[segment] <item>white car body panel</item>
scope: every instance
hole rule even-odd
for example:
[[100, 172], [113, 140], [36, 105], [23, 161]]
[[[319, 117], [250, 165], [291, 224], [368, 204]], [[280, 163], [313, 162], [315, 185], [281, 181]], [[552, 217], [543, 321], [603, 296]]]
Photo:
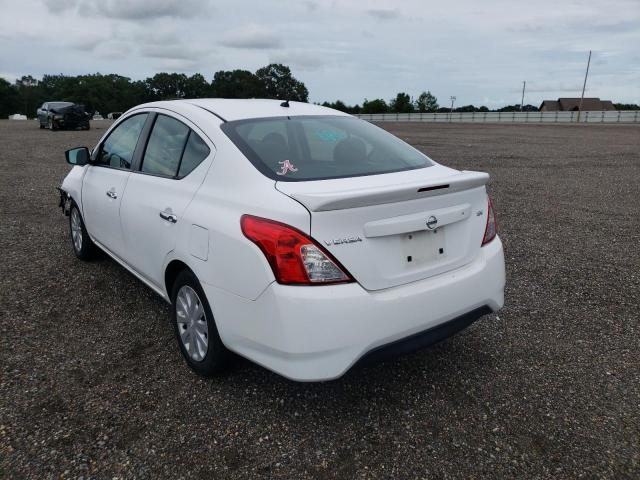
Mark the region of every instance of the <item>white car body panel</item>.
[[[505, 278], [502, 246], [498, 237], [481, 248], [487, 216], [486, 173], [460, 172], [437, 164], [427, 168], [388, 174], [319, 181], [277, 182], [259, 172], [219, 127], [225, 121], [288, 115], [348, 115], [320, 106], [291, 102], [289, 108], [280, 106], [280, 101], [203, 99], [151, 103], [134, 108], [120, 117], [103, 137], [132, 114], [147, 111], [174, 116], [198, 133], [211, 149], [211, 155], [186, 177], [178, 180], [94, 166], [74, 167], [61, 185], [79, 206], [91, 238], [167, 301], [171, 300], [164, 277], [170, 265], [181, 262], [193, 271], [205, 291], [224, 346], [284, 376], [298, 380], [321, 380], [339, 377], [367, 351], [440, 324], [484, 305], [495, 311], [502, 307]], [[243, 235], [239, 220], [243, 214], [271, 219], [294, 227], [317, 240], [351, 273], [357, 282], [342, 285], [290, 286], [279, 284], [261, 249]], [[441, 222], [437, 235], [423, 221], [435, 212]], [[158, 213], [170, 207], [178, 222], [169, 224]], [[427, 256], [410, 242], [418, 240], [432, 248]], [[348, 237], [358, 237], [362, 240], [351, 243], [326, 243]], [[117, 202], [105, 195], [112, 186], [118, 190]], [[447, 189], [416, 191], [421, 188], [447, 184]], [[433, 248], [442, 246], [447, 253], [434, 255]]]
[[501, 242], [497, 238], [482, 249], [481, 254], [470, 264], [442, 275], [417, 282], [376, 292], [368, 292], [356, 283], [310, 288], [281, 285], [274, 282], [257, 300], [250, 301], [208, 285], [202, 285], [212, 305], [214, 316], [227, 318], [219, 326], [221, 336], [226, 345], [238, 353], [288, 378], [299, 381], [329, 380], [340, 377], [365, 353], [375, 348], [441, 324], [476, 308], [486, 305], [495, 312], [504, 304], [503, 292], [505, 279], [504, 259]]
[[[160, 109], [147, 109], [177, 118], [198, 133], [210, 149], [210, 155], [187, 176], [179, 180], [135, 172], [129, 179], [126, 191], [122, 199], [120, 215], [125, 247], [122, 256], [126, 263], [160, 289], [165, 289], [164, 275], [165, 273], [164, 262], [167, 256], [175, 247], [179, 229], [185, 229], [191, 232], [190, 224], [183, 221], [185, 211], [206, 177], [216, 153], [216, 149], [199, 128], [182, 116]], [[160, 212], [175, 215], [177, 219], [176, 224], [160, 218]]]
[[282, 101], [278, 101], [263, 99], [215, 99], [208, 99], [186, 100], [184, 102], [198, 106], [198, 108], [205, 109], [228, 121], [240, 120], [251, 118], [261, 118], [288, 115], [304, 116], [305, 115], [319, 115], [348, 116], [348, 114], [325, 107], [313, 104], [290, 101], [290, 107], [286, 108], [281, 106]]
[[[109, 250], [122, 257], [125, 248], [123, 235], [120, 220], [120, 208], [126, 185], [131, 173], [131, 171], [93, 167], [95, 168], [88, 168], [83, 178], [82, 192], [83, 218], [85, 218], [85, 225], [90, 236], [98, 239], [103, 244], [108, 246]], [[114, 194], [115, 198], [108, 197], [108, 192]]]
[[[488, 179], [488, 174], [476, 172], [455, 173], [445, 176], [451, 169], [437, 165], [427, 168], [391, 174], [309, 182], [278, 182], [277, 188], [298, 200], [312, 211], [311, 235], [325, 246], [346, 268], [365, 289], [377, 290], [423, 279], [461, 266], [471, 261], [478, 253], [482, 240], [487, 213], [487, 199], [484, 185]], [[432, 230], [426, 225], [426, 220], [437, 213], [438, 227]], [[448, 188], [418, 192], [422, 188], [446, 184]], [[452, 222], [451, 212], [461, 214], [460, 222]], [[359, 240], [354, 242], [335, 243], [342, 238]], [[372, 236], [370, 229], [378, 229]], [[387, 233], [382, 235], [381, 225]], [[407, 230], [406, 222], [413, 227]], [[421, 217], [421, 225], [416, 224]]]

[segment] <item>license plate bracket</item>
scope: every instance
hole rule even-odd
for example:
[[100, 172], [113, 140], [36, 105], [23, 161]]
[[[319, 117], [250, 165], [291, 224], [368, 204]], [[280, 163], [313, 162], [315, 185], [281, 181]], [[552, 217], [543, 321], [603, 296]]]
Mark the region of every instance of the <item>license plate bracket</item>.
[[445, 241], [445, 228], [439, 228], [441, 229], [427, 230], [409, 233], [401, 236], [402, 249], [405, 262], [410, 265], [416, 266], [427, 263], [431, 263], [440, 260], [446, 256]]

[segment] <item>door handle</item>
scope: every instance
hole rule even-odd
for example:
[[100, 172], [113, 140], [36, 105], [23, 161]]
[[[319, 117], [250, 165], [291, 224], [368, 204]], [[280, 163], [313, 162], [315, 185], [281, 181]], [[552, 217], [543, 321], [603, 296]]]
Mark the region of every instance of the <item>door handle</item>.
[[170, 208], [169, 210], [162, 211], [158, 214], [162, 219], [168, 221], [172, 223], [176, 223], [177, 221], [177, 216], [171, 212]]
[[111, 198], [113, 199], [117, 199], [118, 196], [115, 190], [116, 189], [111, 189], [107, 191], [106, 190], [106, 195]]

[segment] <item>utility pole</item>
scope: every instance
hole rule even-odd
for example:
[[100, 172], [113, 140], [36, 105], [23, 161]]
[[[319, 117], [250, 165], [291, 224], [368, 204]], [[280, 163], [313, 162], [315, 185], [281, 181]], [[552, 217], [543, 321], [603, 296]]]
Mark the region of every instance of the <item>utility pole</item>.
[[454, 103], [456, 99], [456, 96], [452, 96], [450, 97], [451, 101], [450, 114], [449, 119], [450, 123], [452, 120], [452, 116]]
[[586, 85], [589, 70], [591, 55], [592, 53], [590, 49], [589, 53], [588, 62], [586, 70], [585, 77], [583, 85], [582, 93], [579, 105], [577, 120], [578, 124], [580, 122], [580, 118], [582, 109], [584, 96]]
[[522, 97], [521, 102], [520, 110], [521, 112], [523, 111], [523, 107], [524, 97], [525, 93], [526, 81], [523, 81]]

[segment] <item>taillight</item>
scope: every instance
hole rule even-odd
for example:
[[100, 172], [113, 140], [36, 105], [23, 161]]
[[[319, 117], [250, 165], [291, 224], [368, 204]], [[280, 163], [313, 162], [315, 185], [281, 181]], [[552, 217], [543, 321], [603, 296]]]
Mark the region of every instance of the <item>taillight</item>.
[[487, 219], [484, 236], [483, 238], [482, 245], [483, 246], [488, 243], [496, 237], [497, 231], [497, 223], [493, 206], [491, 201], [489, 198], [488, 203]]
[[300, 231], [288, 225], [267, 219], [244, 214], [241, 218], [241, 228], [244, 235], [261, 249], [270, 265], [278, 283], [292, 285], [311, 285], [352, 282], [353, 278], [345, 270], [324, 248]]

